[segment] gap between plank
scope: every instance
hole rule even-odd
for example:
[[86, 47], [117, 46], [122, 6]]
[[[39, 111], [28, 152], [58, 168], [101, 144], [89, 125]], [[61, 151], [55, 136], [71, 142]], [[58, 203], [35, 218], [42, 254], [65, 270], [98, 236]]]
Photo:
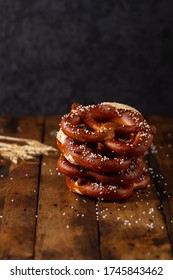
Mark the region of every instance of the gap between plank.
[[[34, 235], [33, 250], [33, 259], [35, 259], [35, 252], [36, 236], [37, 232], [38, 216], [38, 210], [39, 198], [40, 188], [41, 174], [42, 162], [43, 156], [40, 156], [39, 163], [38, 181], [37, 194], [36, 212], [35, 215], [35, 231]], [[41, 143], [44, 143], [45, 135], [46, 119], [44, 116], [43, 123], [41, 137]]]
[[173, 219], [171, 216], [172, 213], [170, 213], [169, 208], [170, 203], [169, 198], [167, 194], [167, 190], [165, 188], [165, 183], [167, 184], [167, 182], [165, 182], [165, 178], [164, 174], [160, 166], [157, 158], [156, 155], [151, 153], [151, 150], [148, 155], [148, 158], [149, 166], [154, 169], [153, 170], [155, 174], [153, 175], [159, 175], [159, 179], [158, 176], [154, 176], [153, 179], [156, 188], [157, 194], [158, 192], [158, 197], [162, 206], [162, 211], [166, 226], [166, 227], [172, 250], [172, 255], [173, 253], [173, 234], [172, 236], [173, 229], [172, 231], [173, 225], [170, 223], [170, 219]]

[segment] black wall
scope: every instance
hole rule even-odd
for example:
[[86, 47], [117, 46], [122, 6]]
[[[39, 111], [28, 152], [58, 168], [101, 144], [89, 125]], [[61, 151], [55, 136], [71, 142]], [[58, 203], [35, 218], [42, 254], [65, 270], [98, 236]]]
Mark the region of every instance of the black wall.
[[20, 114], [64, 114], [70, 109], [71, 103], [75, 101], [84, 104], [90, 104], [105, 101], [115, 101], [129, 104], [136, 107], [145, 114], [171, 114], [173, 106], [173, 1], [152, 0], [148, 1], [144, 0], [104, 0], [27, 0], [0, 0], [0, 114]]

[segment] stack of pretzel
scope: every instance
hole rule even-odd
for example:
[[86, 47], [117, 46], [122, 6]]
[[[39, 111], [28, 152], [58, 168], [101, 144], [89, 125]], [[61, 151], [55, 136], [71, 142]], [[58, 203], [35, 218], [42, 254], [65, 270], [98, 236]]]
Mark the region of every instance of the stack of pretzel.
[[57, 166], [59, 171], [66, 176], [66, 184], [70, 190], [76, 193], [98, 199], [107, 200], [119, 200], [127, 198], [133, 193], [135, 189], [146, 188], [150, 183], [150, 177], [145, 166], [144, 155], [146, 154], [152, 143], [155, 132], [155, 128], [149, 125], [140, 112], [129, 106], [117, 103], [108, 103], [104, 102], [97, 105], [91, 105], [85, 106], [75, 103], [72, 106], [70, 113], [62, 117], [60, 124], [60, 129], [57, 134], [57, 144], [61, 154], [57, 162]]

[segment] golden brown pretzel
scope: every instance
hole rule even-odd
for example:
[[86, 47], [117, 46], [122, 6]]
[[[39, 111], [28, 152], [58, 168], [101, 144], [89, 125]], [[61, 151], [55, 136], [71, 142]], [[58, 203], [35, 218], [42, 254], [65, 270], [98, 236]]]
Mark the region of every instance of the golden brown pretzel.
[[[100, 103], [102, 104], [87, 106], [82, 106], [76, 103], [72, 108], [71, 112], [62, 118], [61, 125], [63, 132], [71, 138], [78, 141], [83, 142], [105, 142], [106, 146], [120, 155], [133, 156], [140, 156], [145, 154], [148, 150], [153, 140], [153, 136], [155, 133], [155, 128], [152, 126], [150, 126], [139, 112], [130, 107], [122, 107], [116, 103], [112, 103], [116, 105], [114, 105], [107, 103]], [[132, 140], [131, 134], [133, 134], [133, 142], [123, 141], [124, 136], [126, 139], [127, 135]], [[118, 137], [116, 136], [121, 136], [122, 140]]]
[[126, 187], [114, 186], [106, 184], [98, 183], [92, 181], [88, 179], [77, 179], [66, 177], [66, 183], [69, 189], [74, 192], [79, 194], [82, 195], [88, 196], [96, 199], [107, 200], [121, 200], [127, 198], [132, 195], [135, 189], [141, 188], [145, 188], [149, 185], [150, 181], [150, 177], [148, 173], [145, 172], [138, 181], [127, 186]]
[[[82, 107], [81, 110], [79, 106], [77, 111], [79, 115], [83, 120], [85, 124], [86, 124], [92, 129], [97, 131], [100, 127], [105, 126], [100, 124], [97, 120], [98, 119], [102, 120], [107, 119], [110, 121], [109, 124], [115, 132], [115, 137], [114, 137], [105, 141], [105, 145], [112, 150], [116, 151], [118, 155], [135, 156], [139, 156], [144, 155], [149, 148], [153, 140], [153, 136], [155, 133], [155, 128], [150, 126], [139, 112], [129, 109], [119, 108], [103, 103], [104, 104], [93, 105], [95, 106]], [[132, 143], [125, 142], [119, 141], [116, 137], [118, 133], [123, 135], [129, 133], [135, 133], [134, 140]]]
[[114, 151], [118, 154], [122, 156], [125, 155], [129, 157], [135, 156], [139, 156], [143, 155], [147, 152], [153, 141], [154, 135], [144, 131], [142, 132], [138, 132], [134, 137], [134, 141], [130, 143], [127, 142], [127, 143], [114, 139], [106, 141], [104, 142], [105, 146]]
[[87, 169], [90, 169], [97, 172], [110, 172], [119, 171], [128, 168], [132, 160], [123, 156], [114, 158], [113, 159], [106, 156], [102, 156], [100, 153], [94, 152], [93, 148], [91, 147], [87, 144], [81, 144], [74, 141], [70, 138], [63, 134], [64, 133], [60, 130], [58, 133], [57, 138], [57, 143], [58, 147], [67, 160], [74, 164], [81, 166]]
[[116, 106], [117, 103], [102, 103], [97, 105], [82, 106], [78, 106], [76, 110], [78, 114], [83, 120], [86, 125], [95, 131], [104, 129], [104, 124], [111, 123], [112, 127], [114, 127], [114, 122], [116, 125], [115, 129], [116, 128], [118, 124], [125, 127], [126, 126], [134, 126], [134, 129], [137, 124], [142, 123], [144, 119], [142, 115], [137, 111], [132, 110], [132, 107], [122, 108]]
[[[83, 142], [94, 142], [98, 141], [101, 142], [105, 141], [109, 139], [113, 139], [115, 135], [115, 131], [122, 131], [122, 124], [123, 126], [123, 130], [129, 133], [138, 131], [136, 124], [130, 125], [131, 121], [131, 114], [129, 110], [117, 109], [113, 106], [108, 104], [101, 104], [89, 106], [82, 106], [78, 104], [74, 104], [70, 113], [64, 116], [61, 121], [61, 125], [63, 132], [71, 138], [78, 141]], [[136, 112], [135, 113], [138, 117], [139, 122], [143, 121], [142, 115]], [[126, 127], [123, 125], [127, 123]]]
[[109, 184], [121, 186], [126, 186], [131, 184], [135, 182], [142, 175], [144, 168], [144, 162], [142, 158], [135, 158], [133, 159], [131, 164], [128, 169], [119, 172], [109, 173], [100, 173], [87, 169], [81, 168], [80, 166], [74, 165], [67, 161], [63, 155], [61, 155], [58, 160], [57, 163], [57, 167], [60, 172], [66, 176], [73, 178], [89, 178], [93, 180], [94, 179], [105, 184]]
[[[99, 142], [114, 138], [115, 133], [114, 132], [114, 128], [112, 127], [112, 123], [107, 123], [102, 125], [102, 128], [100, 125], [99, 129], [95, 130], [91, 129], [83, 122], [77, 111], [72, 110], [71, 112], [63, 117], [61, 121], [61, 127], [64, 133], [71, 138], [78, 141], [83, 142]], [[80, 105], [78, 108], [81, 107]]]

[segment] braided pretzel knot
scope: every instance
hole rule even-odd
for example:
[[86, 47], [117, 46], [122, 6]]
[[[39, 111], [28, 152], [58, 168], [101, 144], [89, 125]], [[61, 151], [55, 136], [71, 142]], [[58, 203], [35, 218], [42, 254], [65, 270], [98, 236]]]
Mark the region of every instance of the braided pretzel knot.
[[[105, 142], [104, 144], [115, 152], [120, 155], [132, 156], [136, 156], [143, 155], [149, 148], [153, 140], [153, 136], [155, 133], [155, 129], [153, 126], [149, 126], [143, 116], [137, 111], [128, 106], [124, 107], [117, 108], [117, 102], [115, 106], [106, 103], [96, 105], [88, 106], [81, 106], [76, 104], [72, 107], [72, 111], [62, 119], [61, 126], [64, 133], [68, 136], [75, 140], [82, 142]], [[116, 135], [126, 136], [130, 133], [131, 135], [133, 132], [133, 138], [131, 141], [125, 142], [115, 139]]]
[[125, 105], [114, 103], [102, 103], [97, 105], [87, 106], [82, 106], [76, 103], [72, 107], [71, 112], [63, 117], [60, 124], [61, 128], [57, 135], [57, 144], [62, 154], [57, 162], [57, 166], [60, 172], [66, 176], [66, 182], [68, 187], [75, 192], [97, 198], [101, 198], [111, 200], [122, 199], [131, 195], [136, 188], [145, 188], [149, 183], [149, 176], [145, 170], [145, 166], [142, 157], [148, 150], [152, 142], [155, 132], [155, 128], [149, 125], [141, 114], [137, 110]]

